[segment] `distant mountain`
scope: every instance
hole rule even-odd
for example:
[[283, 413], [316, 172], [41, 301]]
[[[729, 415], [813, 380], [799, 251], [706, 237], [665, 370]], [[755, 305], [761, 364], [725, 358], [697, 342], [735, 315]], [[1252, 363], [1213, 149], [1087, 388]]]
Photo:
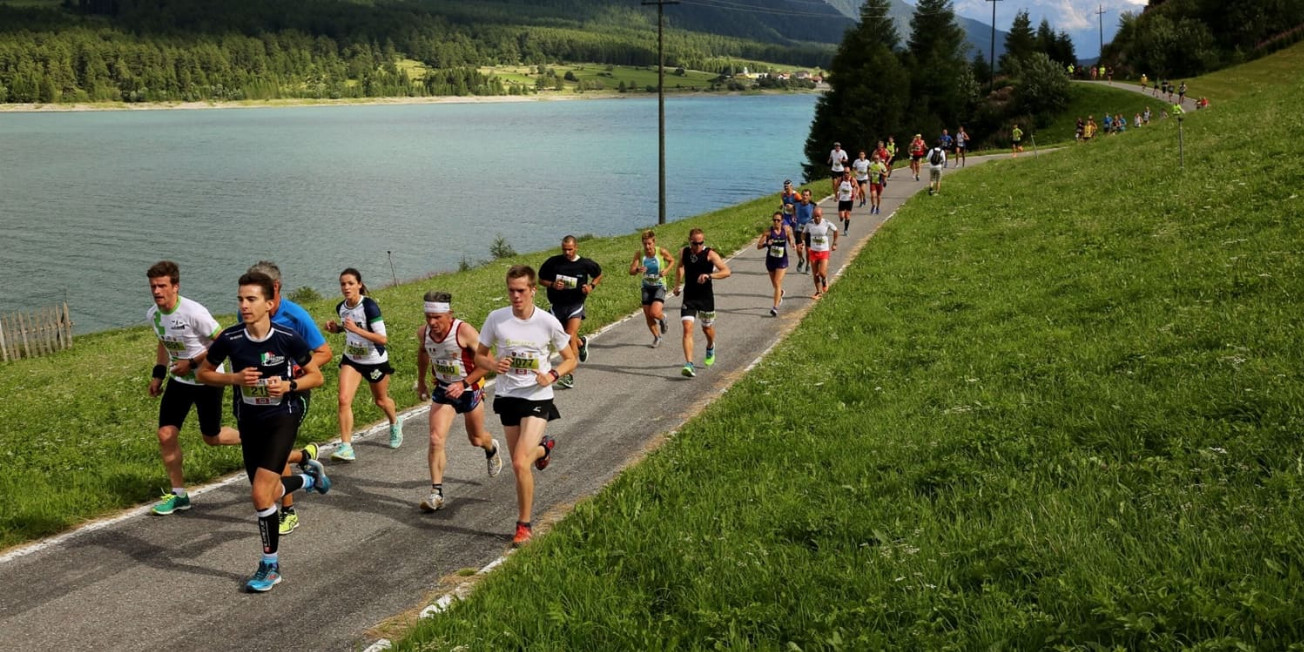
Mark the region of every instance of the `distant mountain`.
[[[964, 17], [957, 14], [957, 22], [965, 32], [970, 46], [969, 59], [980, 51], [985, 59], [990, 56], [992, 40], [991, 24]], [[889, 13], [895, 21], [903, 43], [908, 39], [910, 32], [910, 18], [914, 11], [914, 7], [903, 0], [893, 0]], [[858, 20], [863, 0], [824, 0], [827, 4], [845, 16]], [[998, 60], [1004, 51], [1004, 43], [1007, 32], [997, 29], [996, 33], [995, 56]]]

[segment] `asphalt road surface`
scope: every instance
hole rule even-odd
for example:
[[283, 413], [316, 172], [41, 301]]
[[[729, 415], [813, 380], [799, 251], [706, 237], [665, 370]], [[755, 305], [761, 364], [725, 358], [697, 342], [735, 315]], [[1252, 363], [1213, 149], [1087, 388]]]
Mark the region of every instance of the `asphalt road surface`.
[[[487, 478], [483, 454], [468, 444], [459, 418], [450, 434], [445, 489], [450, 504], [435, 515], [419, 512], [417, 504], [428, 491], [426, 411], [408, 411], [403, 447], [390, 451], [384, 433], [355, 441], [356, 463], [325, 463], [335, 485], [329, 495], [296, 495], [302, 525], [279, 545], [284, 582], [268, 594], [246, 594], [241, 587], [260, 559], [257, 528], [244, 475], [195, 494], [193, 510], [164, 517], [152, 516], [141, 507], [117, 519], [0, 555], [0, 650], [147, 650], [358, 649], [375, 639], [366, 630], [403, 611], [418, 608], [444, 575], [483, 567], [507, 552], [517, 512], [510, 462], [496, 479]], [[671, 332], [662, 346], [653, 350], [641, 315], [618, 323], [590, 340], [591, 358], [575, 372], [576, 389], [558, 390], [556, 402], [563, 417], [548, 428], [558, 441], [550, 468], [536, 474], [535, 522], [564, 513], [567, 506], [595, 492], [661, 436], [676, 429], [722, 391], [799, 320], [812, 301], [811, 277], [795, 273], [795, 257], [786, 280], [787, 298], [777, 319], [769, 316], [771, 290], [761, 251], [749, 247], [730, 261], [733, 277], [716, 282], [718, 361], [712, 369], [701, 366], [705, 338], [696, 330], [697, 378], [682, 378], [678, 297], [665, 306]], [[899, 169], [885, 192], [881, 217], [857, 207], [850, 232], [833, 255], [829, 271], [834, 275], [903, 200], [928, 186]], [[333, 409], [333, 397], [318, 396], [313, 410]], [[485, 414], [492, 433], [504, 440], [495, 414]], [[399, 369], [398, 382], [411, 383], [414, 369]], [[756, 214], [757, 233], [769, 225], [769, 214]], [[836, 219], [836, 207], [824, 203], [826, 218]]]

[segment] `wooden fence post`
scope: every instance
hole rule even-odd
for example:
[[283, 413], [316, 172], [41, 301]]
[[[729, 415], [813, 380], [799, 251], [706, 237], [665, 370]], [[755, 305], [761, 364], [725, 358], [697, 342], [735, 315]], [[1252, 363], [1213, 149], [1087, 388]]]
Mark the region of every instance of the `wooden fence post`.
[[73, 325], [66, 300], [63, 304], [63, 322], [66, 330], [65, 349], [71, 349], [73, 344]]
[[29, 358], [33, 357], [32, 353], [32, 349], [27, 336], [27, 327], [22, 313], [18, 312], [18, 319], [19, 329], [22, 336], [23, 345], [25, 357]]
[[0, 320], [0, 360], [7, 362], [9, 361], [9, 357], [4, 334], [5, 329], [3, 320]]

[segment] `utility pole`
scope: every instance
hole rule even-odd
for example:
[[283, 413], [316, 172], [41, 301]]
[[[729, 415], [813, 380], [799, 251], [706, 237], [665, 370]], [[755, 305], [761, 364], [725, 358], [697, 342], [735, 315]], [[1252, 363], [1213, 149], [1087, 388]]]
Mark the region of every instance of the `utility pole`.
[[666, 224], [666, 196], [665, 173], [666, 168], [665, 145], [664, 73], [665, 64], [664, 57], [664, 6], [670, 4], [679, 4], [678, 0], [658, 0], [652, 1], [644, 0], [641, 4], [645, 6], [656, 5], [658, 9], [658, 137], [659, 156], [658, 187], [659, 204], [658, 224]]
[[996, 62], [994, 58], [996, 11], [996, 2], [1001, 0], [985, 0], [992, 3], [992, 10], [991, 35], [989, 61], [989, 93], [994, 92], [994, 75], [996, 67]]
[[1103, 6], [1098, 5], [1098, 11], [1094, 12], [1098, 16], [1099, 32], [1099, 54], [1097, 62], [1097, 66], [1103, 63], [1103, 15], [1107, 10], [1103, 10]]

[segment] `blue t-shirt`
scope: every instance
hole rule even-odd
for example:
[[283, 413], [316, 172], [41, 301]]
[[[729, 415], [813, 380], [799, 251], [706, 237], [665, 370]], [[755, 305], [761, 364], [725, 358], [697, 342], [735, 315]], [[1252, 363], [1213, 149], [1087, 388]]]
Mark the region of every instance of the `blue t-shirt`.
[[276, 311], [272, 316], [272, 323], [286, 327], [293, 331], [306, 342], [310, 349], [315, 350], [326, 344], [326, 340], [307, 311], [287, 298], [281, 297]]
[[[313, 350], [294, 331], [274, 323], [263, 340], [252, 340], [243, 323], [223, 330], [208, 349], [207, 359], [216, 366], [229, 359], [232, 373], [240, 373], [251, 366], [259, 370], [262, 379], [279, 377], [287, 381], [295, 376], [294, 367], [308, 364]], [[304, 403], [287, 393], [279, 397], [271, 397], [263, 385], [252, 387], [237, 386], [234, 397], [234, 414], [238, 420], [259, 420], [280, 415], [300, 414]]]
[[948, 148], [952, 147], [953, 141], [952, 136], [948, 135], [942, 135], [941, 138], [943, 147]]
[[813, 212], [816, 204], [812, 202], [808, 204], [797, 203], [795, 209], [795, 224], [798, 226], [804, 226], [813, 220]]

